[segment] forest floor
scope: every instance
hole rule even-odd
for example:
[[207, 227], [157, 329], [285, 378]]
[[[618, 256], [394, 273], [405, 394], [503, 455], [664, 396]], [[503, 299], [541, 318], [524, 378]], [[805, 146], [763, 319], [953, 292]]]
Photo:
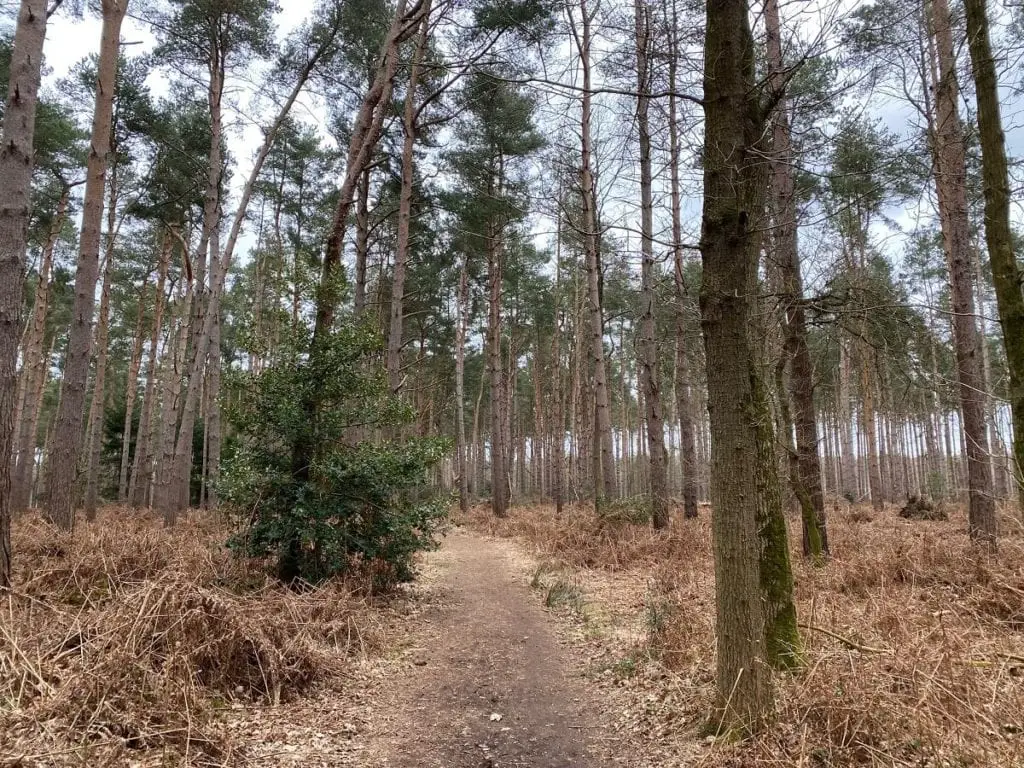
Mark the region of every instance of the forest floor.
[[999, 553], [982, 557], [967, 544], [960, 510], [944, 522], [900, 520], [893, 511], [835, 510], [829, 524], [834, 557], [824, 568], [794, 560], [805, 664], [798, 673], [778, 676], [776, 723], [757, 739], [734, 744], [700, 736], [714, 682], [714, 598], [707, 508], [698, 521], [676, 520], [669, 532], [655, 533], [623, 516], [597, 516], [582, 506], [556, 518], [549, 506], [515, 508], [507, 520], [495, 520], [482, 507], [452, 528], [439, 550], [423, 556], [418, 581], [385, 598], [365, 596], [357, 584], [337, 584], [303, 593], [280, 589], [223, 550], [224, 524], [198, 514], [172, 532], [116, 509], [67, 538], [34, 519], [15, 524], [16, 586], [0, 608], [0, 766], [211, 766], [334, 768], [654, 768], [883, 766], [951, 768], [1024, 765], [1024, 541], [1014, 520], [1005, 517]]
[[359, 711], [360, 733], [352, 742], [358, 765], [403, 768], [591, 768], [626, 764], [622, 739], [612, 732], [601, 701], [583, 680], [578, 661], [553, 630], [552, 622], [528, 587], [532, 565], [508, 542], [490, 540], [463, 530], [453, 530], [439, 551], [426, 556], [416, 591], [418, 611], [405, 628], [407, 634], [389, 661], [379, 666], [367, 697], [373, 703]]

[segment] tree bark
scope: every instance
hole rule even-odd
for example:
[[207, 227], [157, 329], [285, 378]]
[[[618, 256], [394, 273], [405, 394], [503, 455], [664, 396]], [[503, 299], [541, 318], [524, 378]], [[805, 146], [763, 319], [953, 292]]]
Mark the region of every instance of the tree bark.
[[[781, 302], [784, 314], [783, 335], [783, 355], [789, 366], [788, 395], [792, 400], [796, 438], [794, 471], [790, 472], [791, 483], [801, 509], [804, 554], [817, 560], [828, 554], [828, 547], [818, 445], [817, 416], [814, 401], [813, 369], [808, 344], [801, 269], [798, 247], [797, 211], [794, 178], [794, 160], [787, 109], [788, 100], [781, 97], [786, 87], [786, 66], [783, 58], [778, 0], [768, 0], [764, 6], [770, 87], [778, 101], [772, 117], [771, 189], [775, 254], [781, 280]], [[780, 399], [787, 397], [787, 389], [783, 388], [777, 393]]]
[[588, 9], [587, 0], [580, 0], [581, 23], [578, 27], [572, 18], [572, 29], [580, 59], [582, 74], [581, 135], [581, 166], [580, 173], [584, 231], [583, 235], [586, 263], [590, 336], [589, 348], [593, 375], [595, 470], [594, 487], [595, 503], [616, 496], [615, 460], [612, 440], [611, 414], [606, 357], [604, 347], [604, 325], [601, 295], [600, 234], [598, 230], [596, 206], [597, 202], [592, 163], [591, 114], [592, 89], [591, 82], [591, 24], [594, 13]]
[[41, 78], [42, 54], [48, 17], [46, 0], [22, 0], [18, 16], [11, 58], [9, 87], [0, 140], [0, 589], [10, 585], [11, 561], [10, 540], [11, 496], [11, 462], [15, 424], [13, 420], [17, 387], [17, 354], [22, 331], [21, 314], [24, 262], [31, 197], [31, 184], [36, 103]]
[[397, 229], [397, 239], [391, 289], [390, 318], [386, 360], [388, 380], [391, 391], [397, 394], [402, 384], [401, 355], [403, 344], [404, 299], [405, 281], [410, 250], [410, 234], [414, 188], [414, 151], [417, 134], [417, 116], [416, 99], [422, 61], [428, 40], [431, 0], [425, 0], [422, 20], [411, 65], [403, 113], [403, 138], [401, 184]]
[[851, 341], [841, 338], [839, 342], [840, 363], [837, 378], [838, 407], [837, 414], [841, 453], [842, 494], [851, 504], [860, 501], [857, 465], [852, 427], [852, 417], [850, 384], [852, 371], [849, 348]]
[[356, 192], [357, 198], [355, 220], [356, 232], [354, 282], [354, 312], [356, 316], [362, 315], [366, 307], [367, 269], [369, 254], [369, 242], [370, 222], [369, 199], [371, 183], [371, 168], [364, 168], [358, 178]]
[[1019, 505], [1024, 513], [1024, 294], [1022, 290], [1024, 276], [1014, 253], [1012, 229], [1010, 223], [1010, 191], [1004, 133], [1001, 121], [997, 74], [990, 39], [986, 0], [965, 0], [967, 34], [977, 103], [977, 117], [982, 158], [982, 172], [985, 234], [1006, 354], [1009, 383], [1008, 398], [1011, 407], [1013, 428], [1013, 446]]
[[[150, 493], [152, 470], [151, 465], [155, 450], [158, 431], [155, 419], [158, 355], [165, 302], [165, 289], [171, 253], [174, 247], [174, 238], [165, 230], [159, 258], [157, 287], [154, 298], [154, 309], [147, 361], [146, 381], [143, 392], [143, 400], [128, 490], [128, 502], [135, 507], [147, 506]], [[173, 329], [169, 329], [165, 348], [165, 355], [169, 354], [172, 347]]]
[[39, 277], [31, 316], [22, 353], [23, 365], [19, 381], [21, 393], [18, 415], [14, 423], [18, 432], [16, 462], [13, 469], [11, 496], [11, 512], [18, 513], [27, 510], [30, 500], [36, 460], [40, 403], [49, 364], [49, 356], [44, 354], [46, 323], [50, 300], [52, 263], [55, 246], [66, 220], [71, 186], [64, 183], [40, 262]]
[[638, 94], [636, 112], [640, 147], [642, 242], [641, 297], [641, 373], [649, 457], [652, 526], [658, 530], [667, 527], [670, 521], [667, 493], [667, 474], [655, 321], [652, 166], [649, 109], [651, 78], [650, 64], [651, 40], [651, 11], [649, 5], [641, 0], [634, 0]]
[[684, 517], [692, 519], [698, 516], [698, 492], [694, 413], [686, 331], [686, 318], [687, 290], [684, 277], [684, 253], [682, 239], [682, 222], [680, 172], [681, 154], [678, 127], [677, 79], [679, 53], [678, 26], [675, 1], [673, 0], [669, 32], [670, 48], [668, 66], [669, 90], [669, 127], [672, 239], [676, 305], [675, 326], [675, 383], [677, 420], [679, 424], [682, 481], [681, 485]]
[[99, 264], [99, 255], [107, 164], [110, 151], [113, 105], [116, 86], [120, 28], [127, 10], [128, 0], [102, 0], [103, 21], [96, 91], [96, 100], [88, 162], [73, 310], [66, 365], [63, 374], [61, 405], [57, 415], [53, 453], [49, 458], [50, 468], [47, 479], [47, 504], [49, 517], [63, 530], [72, 530], [75, 522], [74, 491], [77, 464], [82, 443], [82, 431], [85, 414], [85, 398], [92, 344], [92, 329]]
[[[375, 76], [354, 120], [352, 135], [347, 154], [345, 175], [339, 191], [339, 198], [327, 240], [316, 299], [316, 315], [313, 336], [313, 357], [329, 335], [339, 303], [338, 274], [349, 215], [359, 177], [363, 174], [377, 145], [383, 121], [390, 105], [390, 98], [399, 61], [399, 49], [402, 42], [418, 27], [425, 0], [415, 0], [411, 6], [406, 0], [399, 0], [375, 67]], [[308, 447], [302, 445], [297, 453], [308, 454]]]
[[[564, 501], [565, 425], [561, 346], [562, 324], [561, 291], [562, 231], [563, 217], [558, 216], [555, 250], [554, 317], [552, 343], [553, 413], [551, 430], [553, 441], [551, 483], [552, 494], [556, 517], [562, 517]], [[560, 178], [559, 191], [559, 200], [563, 199]]]
[[966, 190], [966, 155], [963, 132], [958, 112], [959, 91], [956, 74], [956, 61], [948, 0], [931, 0], [931, 19], [935, 36], [939, 71], [935, 89], [935, 113], [933, 144], [936, 184], [945, 249], [949, 267], [953, 317], [954, 344], [963, 428], [966, 446], [970, 538], [994, 547], [997, 539], [997, 521], [994, 499], [992, 495], [990, 458], [988, 453], [984, 401], [984, 379], [974, 299], [973, 271], [971, 261], [970, 226]]
[[[221, 327], [219, 303], [210, 309], [216, 310], [212, 318], [206, 369], [207, 380], [205, 389], [206, 403], [204, 426], [204, 442], [206, 446], [204, 474], [205, 490], [200, 502], [208, 508], [216, 508], [219, 503], [218, 484], [219, 486], [222, 439], [220, 400], [221, 366]], [[219, 234], [215, 229], [211, 238], [211, 252], [215, 254], [219, 252]]]
[[[118, 502], [124, 504], [128, 499], [128, 486], [132, 435], [135, 403], [138, 389], [138, 378], [141, 366], [144, 343], [144, 330], [145, 308], [148, 291], [149, 274], [147, 274], [143, 284], [139, 299], [135, 331], [133, 337], [132, 351], [126, 376], [125, 391], [125, 411], [122, 429], [122, 441], [118, 479]], [[138, 451], [141, 440], [141, 432], [137, 437], [136, 452]], [[162, 282], [157, 292], [163, 292]]]
[[[105, 404], [110, 310], [111, 279], [113, 255], [113, 247], [111, 242], [108, 246], [105, 256], [98, 321], [95, 339], [95, 371], [85, 447], [86, 477], [86, 487], [83, 511], [87, 520], [91, 521], [95, 519], [98, 502], [98, 488]], [[108, 237], [113, 238], [113, 233], [109, 232]]]
[[754, 43], [745, 0], [709, 0], [706, 6], [704, 73], [705, 147], [703, 159], [704, 192], [701, 243], [703, 278], [700, 297], [708, 379], [708, 411], [711, 427], [711, 487], [713, 544], [716, 584], [717, 701], [711, 725], [715, 731], [754, 731], [766, 722], [774, 701], [765, 640], [765, 616], [761, 599], [759, 541], [759, 461], [757, 369], [750, 327], [756, 303], [761, 221], [766, 196], [765, 125], [755, 86]]
[[458, 480], [460, 509], [463, 514], [469, 513], [468, 465], [465, 426], [465, 343], [467, 333], [469, 288], [467, 265], [465, 259], [461, 265], [456, 301], [457, 314], [456, 325], [456, 379], [455, 383], [456, 395], [456, 439]]
[[[487, 351], [490, 399], [491, 434], [490, 447], [491, 482], [491, 504], [494, 515], [498, 517], [506, 517], [508, 509], [508, 483], [506, 462], [507, 446], [505, 439], [505, 424], [504, 413], [506, 406], [504, 393], [505, 385], [502, 361], [501, 305], [502, 291], [502, 259], [500, 235], [495, 234], [493, 224], [489, 223], [487, 235], [488, 281], [488, 306]], [[491, 200], [495, 191], [489, 189]]]
[[98, 486], [102, 447], [102, 439], [106, 399], [106, 382], [110, 312], [111, 279], [115, 254], [116, 237], [119, 227], [117, 219], [117, 205], [119, 193], [116, 137], [112, 137], [110, 153], [111, 159], [109, 174], [107, 212], [107, 229], [98, 327], [95, 336], [95, 369], [93, 391], [89, 414], [85, 448], [86, 474], [86, 487], [84, 501], [84, 510], [87, 520], [91, 521], [95, 519], [98, 501]]

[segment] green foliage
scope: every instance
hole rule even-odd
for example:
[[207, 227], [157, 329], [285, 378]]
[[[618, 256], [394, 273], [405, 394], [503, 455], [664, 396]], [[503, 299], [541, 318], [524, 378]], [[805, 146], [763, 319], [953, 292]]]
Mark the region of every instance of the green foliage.
[[[292, 339], [275, 364], [258, 374], [236, 374], [234, 385], [242, 393], [231, 416], [239, 436], [238, 448], [225, 469], [223, 494], [229, 509], [239, 518], [240, 529], [229, 544], [242, 555], [275, 558], [281, 580], [314, 582], [356, 570], [371, 573], [379, 587], [411, 579], [414, 554], [432, 547], [446, 516], [449, 499], [432, 493], [427, 484], [428, 474], [448, 449], [443, 440], [413, 438], [397, 442], [376, 443], [364, 438], [372, 427], [391, 427], [410, 420], [409, 408], [391, 394], [374, 358], [381, 350], [381, 338], [367, 326], [343, 323], [311, 363], [308, 338]], [[312, 465], [296, 467], [294, 457], [314, 445]], [[309, 418], [306, 406], [313, 392], [320, 400], [319, 417]]]

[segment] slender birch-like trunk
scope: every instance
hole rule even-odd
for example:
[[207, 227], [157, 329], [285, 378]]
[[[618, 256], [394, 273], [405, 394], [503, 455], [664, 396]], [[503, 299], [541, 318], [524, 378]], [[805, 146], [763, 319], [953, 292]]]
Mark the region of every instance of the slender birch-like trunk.
[[644, 0], [635, 0], [634, 4], [638, 93], [636, 110], [640, 147], [642, 243], [641, 296], [642, 315], [641, 323], [640, 369], [649, 457], [652, 527], [659, 529], [667, 527], [670, 521], [667, 493], [667, 471], [655, 318], [653, 206], [651, 140], [649, 124], [651, 31], [651, 8]]

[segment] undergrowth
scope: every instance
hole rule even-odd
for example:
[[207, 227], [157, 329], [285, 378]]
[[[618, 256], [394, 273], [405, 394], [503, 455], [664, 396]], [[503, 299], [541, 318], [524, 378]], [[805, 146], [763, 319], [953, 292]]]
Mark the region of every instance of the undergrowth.
[[352, 580], [299, 592], [274, 585], [259, 568], [234, 558], [223, 548], [227, 527], [214, 516], [197, 516], [170, 530], [132, 511], [106, 510], [95, 523], [81, 526], [71, 537], [32, 517], [17, 521], [13, 528], [16, 570], [13, 589], [0, 597], [0, 755], [22, 765], [128, 765], [131, 756], [158, 750], [170, 764], [217, 764], [233, 746], [218, 712], [234, 703], [275, 703], [301, 696], [319, 679], [344, 674], [350, 655], [370, 652], [383, 643], [383, 633]]
[[[656, 534], [647, 527], [595, 516], [591, 508], [570, 508], [558, 519], [550, 507], [515, 508], [506, 519], [496, 520], [483, 509], [473, 510], [468, 523], [493, 535], [516, 538], [533, 546], [539, 559], [568, 563], [585, 594], [591, 581], [619, 604], [620, 613], [632, 610], [639, 635], [602, 655], [615, 686], [633, 685], [636, 702], [624, 705], [636, 720], [627, 725], [668, 750], [690, 755], [665, 765], [768, 766], [946, 766], [1024, 766], [1024, 542], [1015, 519], [1005, 515], [999, 552], [989, 557], [968, 544], [964, 511], [952, 508], [949, 522], [901, 520], [894, 509], [868, 516], [856, 508], [828, 520], [833, 557], [824, 568], [794, 557], [796, 588], [805, 664], [797, 673], [777, 675], [775, 723], [756, 739], [706, 748], [697, 735], [714, 692], [715, 598], [708, 509], [694, 522], [677, 515], [670, 530]], [[792, 552], [800, 553], [799, 526], [790, 521]]]

